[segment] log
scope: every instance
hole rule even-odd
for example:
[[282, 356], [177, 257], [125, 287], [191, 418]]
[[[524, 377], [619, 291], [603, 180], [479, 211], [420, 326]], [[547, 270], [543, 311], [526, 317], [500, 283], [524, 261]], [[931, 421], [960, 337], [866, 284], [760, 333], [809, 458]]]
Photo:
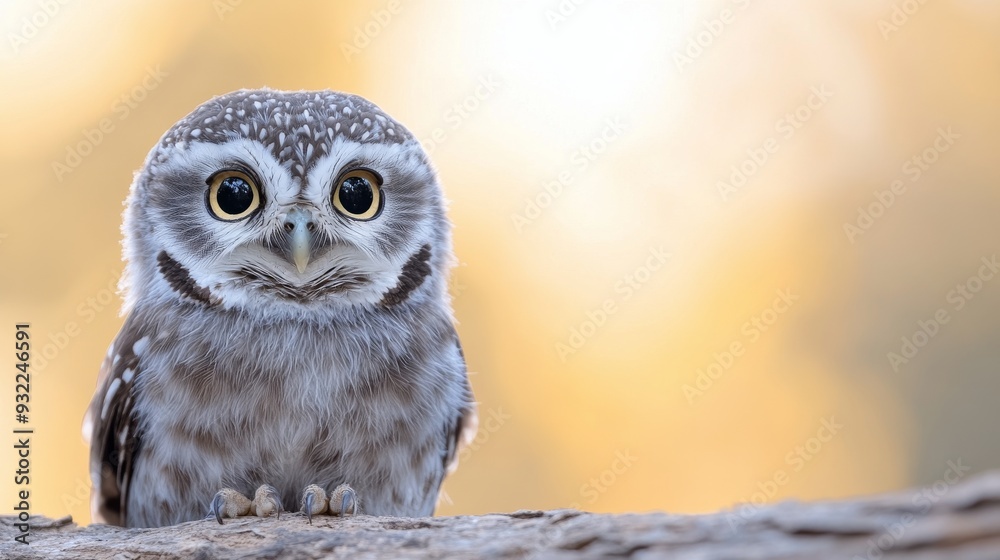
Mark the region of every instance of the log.
[[505, 514], [420, 518], [316, 516], [311, 526], [302, 513], [285, 513], [279, 518], [241, 518], [219, 525], [213, 518], [155, 529], [127, 529], [102, 525], [76, 526], [70, 518], [32, 517], [28, 546], [14, 540], [20, 533], [15, 516], [0, 517], [0, 557], [24, 559], [125, 559], [348, 558], [355, 560], [370, 558], [517, 558], [591, 559], [609, 557], [699, 559], [779, 559], [794, 558], [893, 559], [897, 558], [1000, 559], [1000, 470], [969, 477], [953, 485], [943, 480], [924, 488], [857, 499], [811, 502], [789, 501], [766, 505], [747, 505], [707, 515], [675, 515], [664, 513], [598, 514], [569, 510], [538, 511], [528, 510]]

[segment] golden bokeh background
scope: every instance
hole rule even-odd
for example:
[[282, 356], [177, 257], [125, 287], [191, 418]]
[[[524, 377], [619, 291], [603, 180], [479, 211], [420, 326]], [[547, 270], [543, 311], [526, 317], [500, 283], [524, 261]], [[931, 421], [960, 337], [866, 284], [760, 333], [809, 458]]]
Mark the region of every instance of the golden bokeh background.
[[[998, 466], [1000, 286], [987, 262], [1000, 250], [1000, 5], [984, 0], [797, 2], [587, 2], [567, 0], [508, 2], [103, 1], [35, 0], [4, 2], [0, 10], [2, 204], [0, 208], [0, 337], [12, 348], [15, 322], [30, 321], [33, 335], [31, 489], [33, 512], [89, 522], [87, 454], [79, 429], [106, 348], [122, 322], [114, 283], [121, 270], [119, 216], [133, 174], [164, 130], [206, 99], [238, 88], [333, 89], [363, 94], [407, 125], [431, 153], [449, 199], [458, 262], [450, 286], [482, 419], [479, 436], [445, 486], [439, 515], [567, 506], [606, 512], [653, 510], [704, 512], [747, 502], [840, 497], [934, 483], [956, 461], [976, 472]], [[14, 353], [4, 352], [0, 425], [14, 429]], [[10, 434], [0, 461], [0, 510], [13, 510], [15, 457]]]

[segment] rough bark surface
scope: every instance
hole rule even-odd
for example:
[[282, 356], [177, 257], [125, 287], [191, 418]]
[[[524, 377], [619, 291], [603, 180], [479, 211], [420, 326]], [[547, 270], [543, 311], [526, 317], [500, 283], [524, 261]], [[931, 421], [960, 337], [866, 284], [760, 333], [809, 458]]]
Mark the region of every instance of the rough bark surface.
[[78, 527], [69, 519], [34, 518], [27, 546], [13, 541], [19, 533], [12, 516], [0, 517], [0, 557], [22, 559], [226, 559], [249, 558], [281, 559], [348, 558], [558, 558], [573, 559], [613, 557], [698, 559], [893, 558], [1000, 559], [1000, 472], [992, 472], [952, 485], [942, 481], [926, 488], [852, 500], [807, 503], [785, 502], [760, 507], [749, 506], [707, 515], [674, 515], [659, 513], [613, 515], [583, 513], [575, 510], [521, 511], [509, 514], [424, 518], [395, 518], [360, 516], [352, 518], [315, 517], [311, 526], [301, 513], [283, 514], [280, 519], [239, 518], [220, 525], [213, 519], [154, 529], [125, 529], [100, 525]]

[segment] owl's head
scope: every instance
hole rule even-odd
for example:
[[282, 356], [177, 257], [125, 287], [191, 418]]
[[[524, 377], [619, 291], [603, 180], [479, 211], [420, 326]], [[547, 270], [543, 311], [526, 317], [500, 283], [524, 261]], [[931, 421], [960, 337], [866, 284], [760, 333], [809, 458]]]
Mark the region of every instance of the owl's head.
[[126, 309], [145, 301], [166, 302], [172, 300], [219, 309], [244, 311], [270, 317], [322, 314], [368, 306], [392, 306], [416, 299], [439, 296], [444, 287], [441, 277], [450, 258], [449, 235], [440, 186], [421, 146], [406, 129], [362, 97], [329, 91], [289, 92], [266, 90], [241, 90], [207, 101], [168, 130], [148, 157], [132, 186], [125, 215]]

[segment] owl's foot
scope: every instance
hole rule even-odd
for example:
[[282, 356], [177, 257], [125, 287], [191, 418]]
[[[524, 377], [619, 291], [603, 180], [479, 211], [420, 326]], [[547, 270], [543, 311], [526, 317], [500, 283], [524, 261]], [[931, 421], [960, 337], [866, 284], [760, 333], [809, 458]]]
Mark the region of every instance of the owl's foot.
[[352, 516], [359, 513], [360, 505], [355, 491], [348, 484], [341, 484], [334, 490], [329, 499], [328, 511], [331, 515], [340, 516]]
[[359, 513], [359, 504], [356, 493], [348, 484], [340, 484], [329, 497], [323, 488], [314, 484], [305, 488], [300, 504], [301, 511], [306, 514], [310, 524], [312, 524], [312, 516], [317, 514], [328, 513], [335, 516], [349, 516]]
[[278, 492], [275, 487], [269, 484], [263, 484], [256, 490], [254, 499], [251, 503], [250, 513], [262, 517], [268, 517], [273, 514], [280, 520], [280, 514], [283, 508]]
[[232, 518], [249, 515], [251, 500], [234, 489], [228, 488], [224, 488], [215, 494], [210, 504], [210, 515], [214, 514], [218, 522], [222, 524], [225, 517]]
[[261, 517], [267, 517], [273, 514], [279, 518], [282, 510], [282, 504], [277, 491], [274, 487], [268, 484], [264, 484], [257, 489], [253, 501], [236, 490], [229, 488], [222, 489], [215, 495], [210, 505], [210, 515], [214, 515], [217, 521], [222, 524], [224, 518], [235, 518], [240, 516], [255, 515]]
[[310, 526], [312, 523], [312, 516], [315, 514], [321, 514], [328, 511], [328, 498], [324, 489], [314, 484], [309, 486], [304, 490], [302, 499], [300, 503], [300, 510], [307, 515]]

